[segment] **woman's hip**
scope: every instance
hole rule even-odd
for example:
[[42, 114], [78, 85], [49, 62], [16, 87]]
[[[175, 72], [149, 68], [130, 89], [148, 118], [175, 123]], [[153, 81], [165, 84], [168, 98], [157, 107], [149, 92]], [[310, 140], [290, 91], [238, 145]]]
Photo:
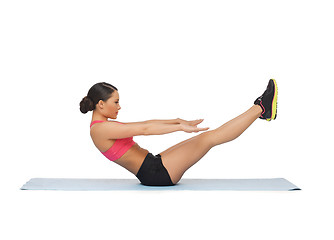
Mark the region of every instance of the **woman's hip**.
[[149, 186], [171, 186], [175, 185], [172, 181], [167, 170], [163, 164], [161, 159], [161, 155], [159, 154], [155, 155], [155, 156], [151, 153], [149, 152], [145, 158], [136, 176], [141, 183], [141, 184]]

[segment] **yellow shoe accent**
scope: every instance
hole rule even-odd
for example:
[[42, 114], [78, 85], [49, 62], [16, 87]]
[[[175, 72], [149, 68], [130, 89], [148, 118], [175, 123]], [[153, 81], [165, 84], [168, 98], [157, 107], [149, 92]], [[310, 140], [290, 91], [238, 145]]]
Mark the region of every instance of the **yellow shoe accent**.
[[272, 115], [270, 120], [273, 120], [274, 119], [277, 112], [277, 101], [278, 89], [277, 84], [275, 79], [271, 79], [274, 81], [275, 91], [275, 93], [272, 105], [273, 106], [272, 109]]

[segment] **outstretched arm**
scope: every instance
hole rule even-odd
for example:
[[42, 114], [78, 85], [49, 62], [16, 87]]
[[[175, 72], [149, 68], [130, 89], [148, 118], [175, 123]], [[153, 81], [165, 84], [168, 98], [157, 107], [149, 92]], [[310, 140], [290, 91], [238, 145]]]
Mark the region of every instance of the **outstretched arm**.
[[198, 122], [199, 120], [203, 120], [204, 119], [192, 120], [194, 121], [189, 121], [178, 118], [176, 119], [160, 120], [148, 120], [144, 122], [149, 123], [156, 123], [173, 124], [180, 124], [184, 123], [182, 124], [194, 125], [198, 124]]
[[179, 120], [182, 120], [178, 118], [176, 119], [160, 120], [154, 120], [156, 119], [152, 120], [148, 120], [144, 122], [151, 123], [156, 123], [171, 124], [178, 124], [182, 121]]
[[153, 121], [146, 121], [145, 127], [145, 131], [144, 135], [160, 135], [174, 132], [183, 130], [181, 128], [181, 124], [177, 123], [174, 124], [162, 123], [161, 122], [152, 120]]
[[146, 121], [145, 132], [144, 136], [145, 135], [160, 135], [174, 132], [178, 131], [182, 131], [190, 133], [193, 132], [205, 131], [209, 129], [210, 128], [198, 128], [197, 125], [201, 123], [204, 119], [189, 121], [178, 119], [178, 123], [171, 124], [167, 123], [163, 123], [158, 120], [154, 120]]

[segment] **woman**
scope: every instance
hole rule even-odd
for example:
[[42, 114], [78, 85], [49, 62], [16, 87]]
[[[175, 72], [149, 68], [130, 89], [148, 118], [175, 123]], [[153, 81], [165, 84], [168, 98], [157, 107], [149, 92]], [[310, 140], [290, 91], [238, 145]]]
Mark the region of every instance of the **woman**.
[[[204, 119], [188, 121], [182, 119], [162, 120], [151, 120], [140, 122], [123, 123], [115, 121], [108, 121], [108, 119], [116, 119], [120, 109], [118, 89], [112, 85], [104, 82], [98, 83], [92, 86], [80, 103], [80, 112], [85, 113], [93, 110], [90, 134], [95, 145], [104, 156], [125, 168], [136, 176], [143, 185], [152, 186], [171, 186], [176, 184], [187, 170], [198, 161], [213, 147], [230, 141], [235, 139], [239, 136], [258, 118], [263, 119], [268, 121], [276, 119], [277, 113], [277, 84], [274, 79], [270, 79], [267, 88], [263, 94], [255, 100], [253, 106], [245, 112], [214, 130], [206, 131], [210, 128], [201, 128], [197, 127]], [[204, 131], [200, 134], [175, 145], [155, 156], [147, 150], [140, 147], [137, 143], [133, 141], [133, 136], [146, 135], [158, 135], [170, 133], [177, 131], [183, 131], [188, 133]]]

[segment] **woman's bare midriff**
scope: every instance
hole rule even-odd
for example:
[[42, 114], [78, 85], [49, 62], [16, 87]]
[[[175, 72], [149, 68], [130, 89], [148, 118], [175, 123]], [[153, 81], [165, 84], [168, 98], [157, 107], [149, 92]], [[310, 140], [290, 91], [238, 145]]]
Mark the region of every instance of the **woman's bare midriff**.
[[122, 157], [114, 161], [116, 163], [127, 169], [129, 171], [136, 175], [145, 158], [149, 151], [140, 147], [136, 142]]
[[[123, 156], [113, 162], [125, 168], [129, 171], [136, 175], [146, 156], [149, 152], [148, 150], [141, 148], [136, 142]], [[91, 136], [94, 143], [98, 150], [102, 152], [105, 152], [112, 147], [116, 140], [114, 139], [102, 139], [98, 136], [94, 130], [94, 124], [91, 128]]]

